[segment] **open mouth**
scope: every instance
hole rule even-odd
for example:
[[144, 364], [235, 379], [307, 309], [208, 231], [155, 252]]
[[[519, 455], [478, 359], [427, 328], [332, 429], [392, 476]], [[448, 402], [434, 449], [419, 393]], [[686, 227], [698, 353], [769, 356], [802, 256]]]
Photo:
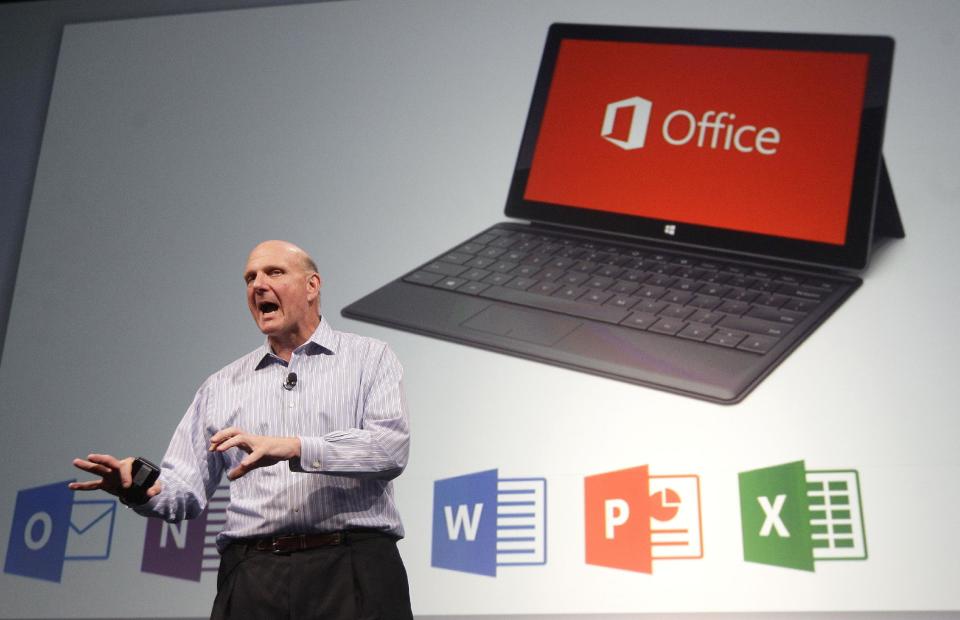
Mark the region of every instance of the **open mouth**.
[[259, 311], [264, 314], [268, 314], [277, 311], [279, 308], [278, 304], [271, 302], [261, 302], [258, 306]]

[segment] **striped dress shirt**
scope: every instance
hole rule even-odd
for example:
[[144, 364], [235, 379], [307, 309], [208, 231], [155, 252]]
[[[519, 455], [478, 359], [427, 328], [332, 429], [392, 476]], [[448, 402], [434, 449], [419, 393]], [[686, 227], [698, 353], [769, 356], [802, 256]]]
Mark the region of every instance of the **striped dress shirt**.
[[[225, 526], [216, 539], [221, 552], [232, 540], [289, 534], [322, 533], [354, 528], [372, 528], [403, 537], [403, 530], [390, 482], [406, 467], [409, 445], [409, 426], [402, 386], [402, 367], [393, 352], [381, 341], [331, 329], [324, 318], [310, 339], [293, 352], [289, 364], [273, 354], [266, 343], [205, 380], [175, 432], [161, 465], [161, 493], [135, 511], [172, 522], [199, 516], [225, 473], [238, 465], [246, 453], [236, 448], [221, 453], [208, 451], [211, 436], [230, 425], [255, 435], [298, 436], [301, 442], [301, 458], [253, 470], [231, 483]], [[290, 390], [283, 385], [289, 373], [297, 373], [297, 384]]]

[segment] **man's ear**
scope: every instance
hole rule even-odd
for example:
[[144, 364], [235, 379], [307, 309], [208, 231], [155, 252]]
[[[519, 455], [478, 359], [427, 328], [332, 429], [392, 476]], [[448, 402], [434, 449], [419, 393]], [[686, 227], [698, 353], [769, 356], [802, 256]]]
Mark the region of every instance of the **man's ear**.
[[313, 302], [320, 297], [319, 295], [322, 284], [322, 278], [315, 272], [310, 274], [307, 283], [307, 296], [309, 302]]

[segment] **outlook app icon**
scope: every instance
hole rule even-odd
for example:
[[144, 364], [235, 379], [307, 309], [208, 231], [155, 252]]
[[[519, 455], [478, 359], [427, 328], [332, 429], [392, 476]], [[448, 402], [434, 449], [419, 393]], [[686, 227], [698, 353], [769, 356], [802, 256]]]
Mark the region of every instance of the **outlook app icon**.
[[74, 492], [67, 487], [70, 480], [18, 491], [10, 534], [4, 572], [22, 576], [56, 582], [61, 581], [65, 560], [106, 560], [110, 554], [117, 504], [115, 500], [74, 500]]
[[541, 565], [546, 564], [546, 480], [542, 478], [499, 478], [497, 469], [435, 481], [434, 486], [432, 555], [431, 566], [496, 577], [498, 566]]

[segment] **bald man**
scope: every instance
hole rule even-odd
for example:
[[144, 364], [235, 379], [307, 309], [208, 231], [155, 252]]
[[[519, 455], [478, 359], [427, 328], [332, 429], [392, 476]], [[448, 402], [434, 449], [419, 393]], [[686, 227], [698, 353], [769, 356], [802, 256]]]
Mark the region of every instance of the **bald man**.
[[381, 341], [333, 330], [320, 313], [321, 280], [314, 262], [301, 248], [285, 241], [267, 241], [257, 245], [249, 255], [244, 272], [248, 308], [267, 342], [204, 381], [176, 430], [161, 465], [161, 474], [142, 504], [133, 504], [131, 459], [96, 453], [74, 461], [75, 466], [100, 478], [71, 484], [72, 489], [85, 491], [99, 489], [117, 496], [140, 514], [174, 522], [199, 516], [225, 473], [231, 484], [225, 527], [216, 539], [221, 559], [212, 618], [412, 618], [406, 574], [395, 543], [404, 534], [390, 482], [407, 466], [409, 427], [402, 387], [402, 368], [392, 351]]

